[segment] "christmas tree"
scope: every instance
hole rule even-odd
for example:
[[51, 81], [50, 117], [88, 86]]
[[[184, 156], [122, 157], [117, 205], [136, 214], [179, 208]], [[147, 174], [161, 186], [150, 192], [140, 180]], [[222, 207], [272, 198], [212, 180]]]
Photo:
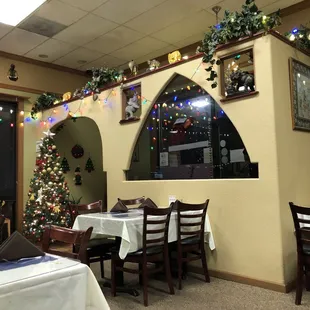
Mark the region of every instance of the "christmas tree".
[[85, 166], [85, 170], [89, 172], [89, 173], [93, 171], [94, 171], [94, 165], [92, 159], [89, 157], [87, 161]]
[[23, 233], [26, 237], [35, 241], [40, 241], [45, 224], [51, 224], [66, 227], [70, 227], [70, 214], [67, 206], [69, 198], [69, 190], [65, 181], [60, 162], [61, 160], [56, 147], [54, 144], [53, 136], [54, 134], [49, 131], [43, 133], [47, 136], [43, 138], [40, 148], [40, 152], [37, 156], [36, 165], [37, 166], [34, 170], [34, 176], [31, 180], [28, 196], [29, 198], [27, 202], [23, 220]]
[[61, 166], [63, 173], [68, 173], [66, 172], [70, 171], [70, 169], [68, 161], [66, 158], [67, 157], [64, 157], [61, 163]]

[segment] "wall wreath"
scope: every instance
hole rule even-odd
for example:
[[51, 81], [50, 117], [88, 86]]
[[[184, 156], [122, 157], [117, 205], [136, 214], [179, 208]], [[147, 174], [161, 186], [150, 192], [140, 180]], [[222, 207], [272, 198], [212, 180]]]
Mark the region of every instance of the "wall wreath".
[[75, 158], [79, 158], [83, 157], [84, 153], [84, 150], [82, 146], [77, 144], [75, 145], [74, 145], [71, 151], [72, 156]]

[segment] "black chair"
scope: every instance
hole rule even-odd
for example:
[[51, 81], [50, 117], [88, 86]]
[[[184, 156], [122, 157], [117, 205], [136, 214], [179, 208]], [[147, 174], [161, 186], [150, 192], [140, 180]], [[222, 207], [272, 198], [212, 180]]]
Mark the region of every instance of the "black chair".
[[5, 219], [4, 215], [1, 215], [0, 213], [0, 244], [1, 244], [3, 240], [2, 240], [3, 226], [4, 228]]
[[[153, 273], [157, 273], [160, 271], [165, 270], [166, 278], [169, 288], [170, 294], [174, 294], [174, 290], [171, 275], [168, 248], [168, 236], [169, 224], [171, 212], [171, 208], [161, 208], [157, 209], [146, 207], [144, 208], [143, 231], [143, 248], [133, 253], [129, 253], [123, 261], [118, 254], [118, 250], [112, 251], [112, 272], [111, 276], [112, 280], [112, 285], [111, 289], [112, 297], [116, 295], [116, 271], [127, 272], [135, 274], [139, 274], [139, 282], [143, 285], [144, 301], [144, 305], [148, 307], [148, 295], [147, 291], [148, 275]], [[124, 263], [128, 263], [127, 262], [139, 264], [139, 270], [127, 268], [124, 267]], [[150, 269], [146, 268], [148, 263], [156, 264], [156, 268]], [[152, 225], [161, 225], [161, 228], [152, 229]], [[164, 266], [160, 265], [157, 263], [164, 263]]]
[[[204, 245], [204, 232], [205, 220], [209, 199], [201, 204], [193, 204], [183, 203], [177, 200], [173, 205], [173, 209], [177, 210], [178, 224], [177, 256], [178, 266], [178, 273], [179, 289], [182, 290], [182, 282], [183, 266], [189, 262], [196, 260], [201, 260], [204, 271], [205, 279], [206, 282], [210, 282], [210, 279], [208, 270], [205, 250]], [[191, 256], [187, 255], [191, 253]], [[195, 212], [188, 212], [193, 211]]]
[[126, 206], [131, 205], [135, 205], [143, 203], [145, 200], [145, 196], [143, 196], [141, 197], [129, 199], [124, 199], [118, 198], [118, 201], [122, 201]]
[[[304, 276], [306, 276], [306, 284], [307, 290], [310, 290], [310, 208], [302, 207], [298, 206], [291, 202], [289, 203], [294, 223], [295, 228], [295, 232], [297, 247], [297, 271], [296, 286], [296, 290], [295, 305], [300, 305], [301, 304], [303, 288]], [[309, 219], [304, 219], [303, 216], [309, 216]], [[305, 228], [304, 224], [308, 224], [309, 226]], [[301, 217], [297, 216], [301, 214]]]
[[[110, 254], [111, 250], [116, 244], [114, 239], [104, 238], [97, 238], [95, 239], [90, 239], [88, 243], [87, 252], [89, 259], [90, 263], [100, 262], [101, 278], [104, 278], [104, 261], [112, 258]], [[98, 213], [102, 212], [102, 202], [100, 199], [99, 201], [86, 205], [78, 204], [80, 205], [69, 205], [69, 208], [71, 216], [72, 224], [78, 215], [92, 213]]]

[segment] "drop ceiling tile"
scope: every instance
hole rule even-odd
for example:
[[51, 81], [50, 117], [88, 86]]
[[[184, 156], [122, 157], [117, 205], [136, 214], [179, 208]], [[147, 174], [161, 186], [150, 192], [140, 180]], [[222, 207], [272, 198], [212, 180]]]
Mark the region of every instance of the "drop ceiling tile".
[[55, 36], [54, 38], [62, 41], [67, 42], [81, 46], [87, 43], [109, 31], [117, 27], [118, 25], [112, 22], [92, 14], [88, 14], [77, 22], [73, 24]]
[[[302, 2], [302, 0], [280, 0], [269, 4], [262, 7], [262, 11], [266, 14], [269, 14], [275, 12], [279, 9], [283, 9], [289, 6], [293, 5], [297, 3]], [[270, 0], [269, 2], [271, 2]]]
[[198, 42], [197, 45], [197, 46], [200, 45], [201, 47], [201, 42], [204, 37], [204, 32], [199, 32], [201, 33], [197, 33], [186, 38], [175, 43], [173, 44], [179, 48], [181, 48], [187, 46], [196, 42]]
[[92, 51], [82, 47], [79, 48], [60, 58], [53, 62], [60, 65], [69, 67], [73, 68], [77, 68], [84, 64], [79, 63], [79, 61], [86, 61], [85, 65], [86, 64], [95, 60], [99, 58], [104, 55], [103, 54], [98, 52]]
[[58, 0], [53, 0], [51, 1], [46, 3], [40, 7], [38, 11], [36, 11], [35, 15], [41, 17], [57, 22], [64, 25], [68, 26], [77, 21], [81, 18], [87, 14], [87, 12], [77, 8], [69, 5]]
[[85, 70], [85, 71], [94, 67], [96, 68], [105, 66], [112, 67], [117, 67], [123, 64], [124, 64], [124, 60], [119, 59], [114, 57], [110, 55], [106, 55], [104, 56], [78, 68], [80, 70]]
[[9, 32], [15, 27], [7, 25], [6, 24], [0, 23], [0, 38], [1, 38]]
[[89, 1], [83, 0], [60, 0], [70, 5], [81, 9], [85, 11], [91, 12], [92, 11], [104, 3], [108, 1], [109, 0], [87, 0]]
[[150, 37], [146, 37], [133, 43], [114, 52], [113, 51], [113, 56], [114, 56], [121, 59], [129, 61], [143, 56], [156, 50], [163, 48], [168, 44]]
[[142, 38], [144, 35], [136, 31], [123, 26], [121, 26], [109, 32], [87, 44], [87, 48], [93, 50], [102, 52], [107, 54], [138, 40]]
[[166, 0], [137, 0], [133, 1], [125, 0], [112, 0], [114, 1], [109, 1], [105, 3], [94, 11], [93, 13], [105, 18], [116, 22], [122, 24], [137, 16], [142, 13], [147, 11], [165, 1]]
[[137, 64], [140, 64], [147, 61], [148, 60], [156, 59], [158, 57], [167, 54], [167, 60], [168, 58], [168, 53], [170, 53], [173, 51], [177, 50], [177, 47], [173, 45], [169, 45], [165, 47], [158, 50], [152, 52], [148, 54], [143, 56], [136, 59], [134, 59]]
[[189, 16], [174, 24], [163, 29], [155, 33], [151, 36], [163, 41], [169, 43], [174, 43], [190, 37], [190, 36], [199, 32], [208, 31], [208, 27], [215, 24], [215, 17], [207, 11], [202, 10], [196, 13], [196, 12]]
[[[216, 5], [223, 0], [179, 0], [181, 4], [182, 3], [189, 3], [193, 6], [195, 6], [199, 8], [207, 8], [212, 7]], [[244, 0], [234, 0], [237, 2], [239, 1], [241, 3], [240, 6], [244, 3]]]
[[[54, 39], [49, 39], [26, 54], [25, 56], [31, 58], [47, 62], [52, 62], [61, 57], [67, 54], [77, 48], [77, 46], [70, 44]], [[49, 57], [47, 58], [42, 58], [38, 56], [40, 55], [46, 55]]]
[[150, 34], [158, 31], [178, 21], [192, 13], [199, 10], [197, 6], [192, 6], [189, 1], [180, 3], [179, 0], [168, 0], [146, 12], [131, 20], [124, 25], [128, 27], [146, 34]]
[[14, 30], [9, 33], [4, 37], [0, 40], [0, 50], [10, 53], [19, 55], [23, 55], [43, 42], [48, 39], [47, 37], [43, 36], [20, 29], [16, 28]]

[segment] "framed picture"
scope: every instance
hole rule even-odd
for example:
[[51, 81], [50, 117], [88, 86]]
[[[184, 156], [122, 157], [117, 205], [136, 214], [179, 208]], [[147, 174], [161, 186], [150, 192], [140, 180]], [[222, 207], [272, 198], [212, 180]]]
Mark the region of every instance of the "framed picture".
[[310, 131], [310, 67], [292, 58], [291, 57], [289, 62], [290, 70], [290, 80], [291, 96], [292, 118], [293, 129], [296, 130]]

